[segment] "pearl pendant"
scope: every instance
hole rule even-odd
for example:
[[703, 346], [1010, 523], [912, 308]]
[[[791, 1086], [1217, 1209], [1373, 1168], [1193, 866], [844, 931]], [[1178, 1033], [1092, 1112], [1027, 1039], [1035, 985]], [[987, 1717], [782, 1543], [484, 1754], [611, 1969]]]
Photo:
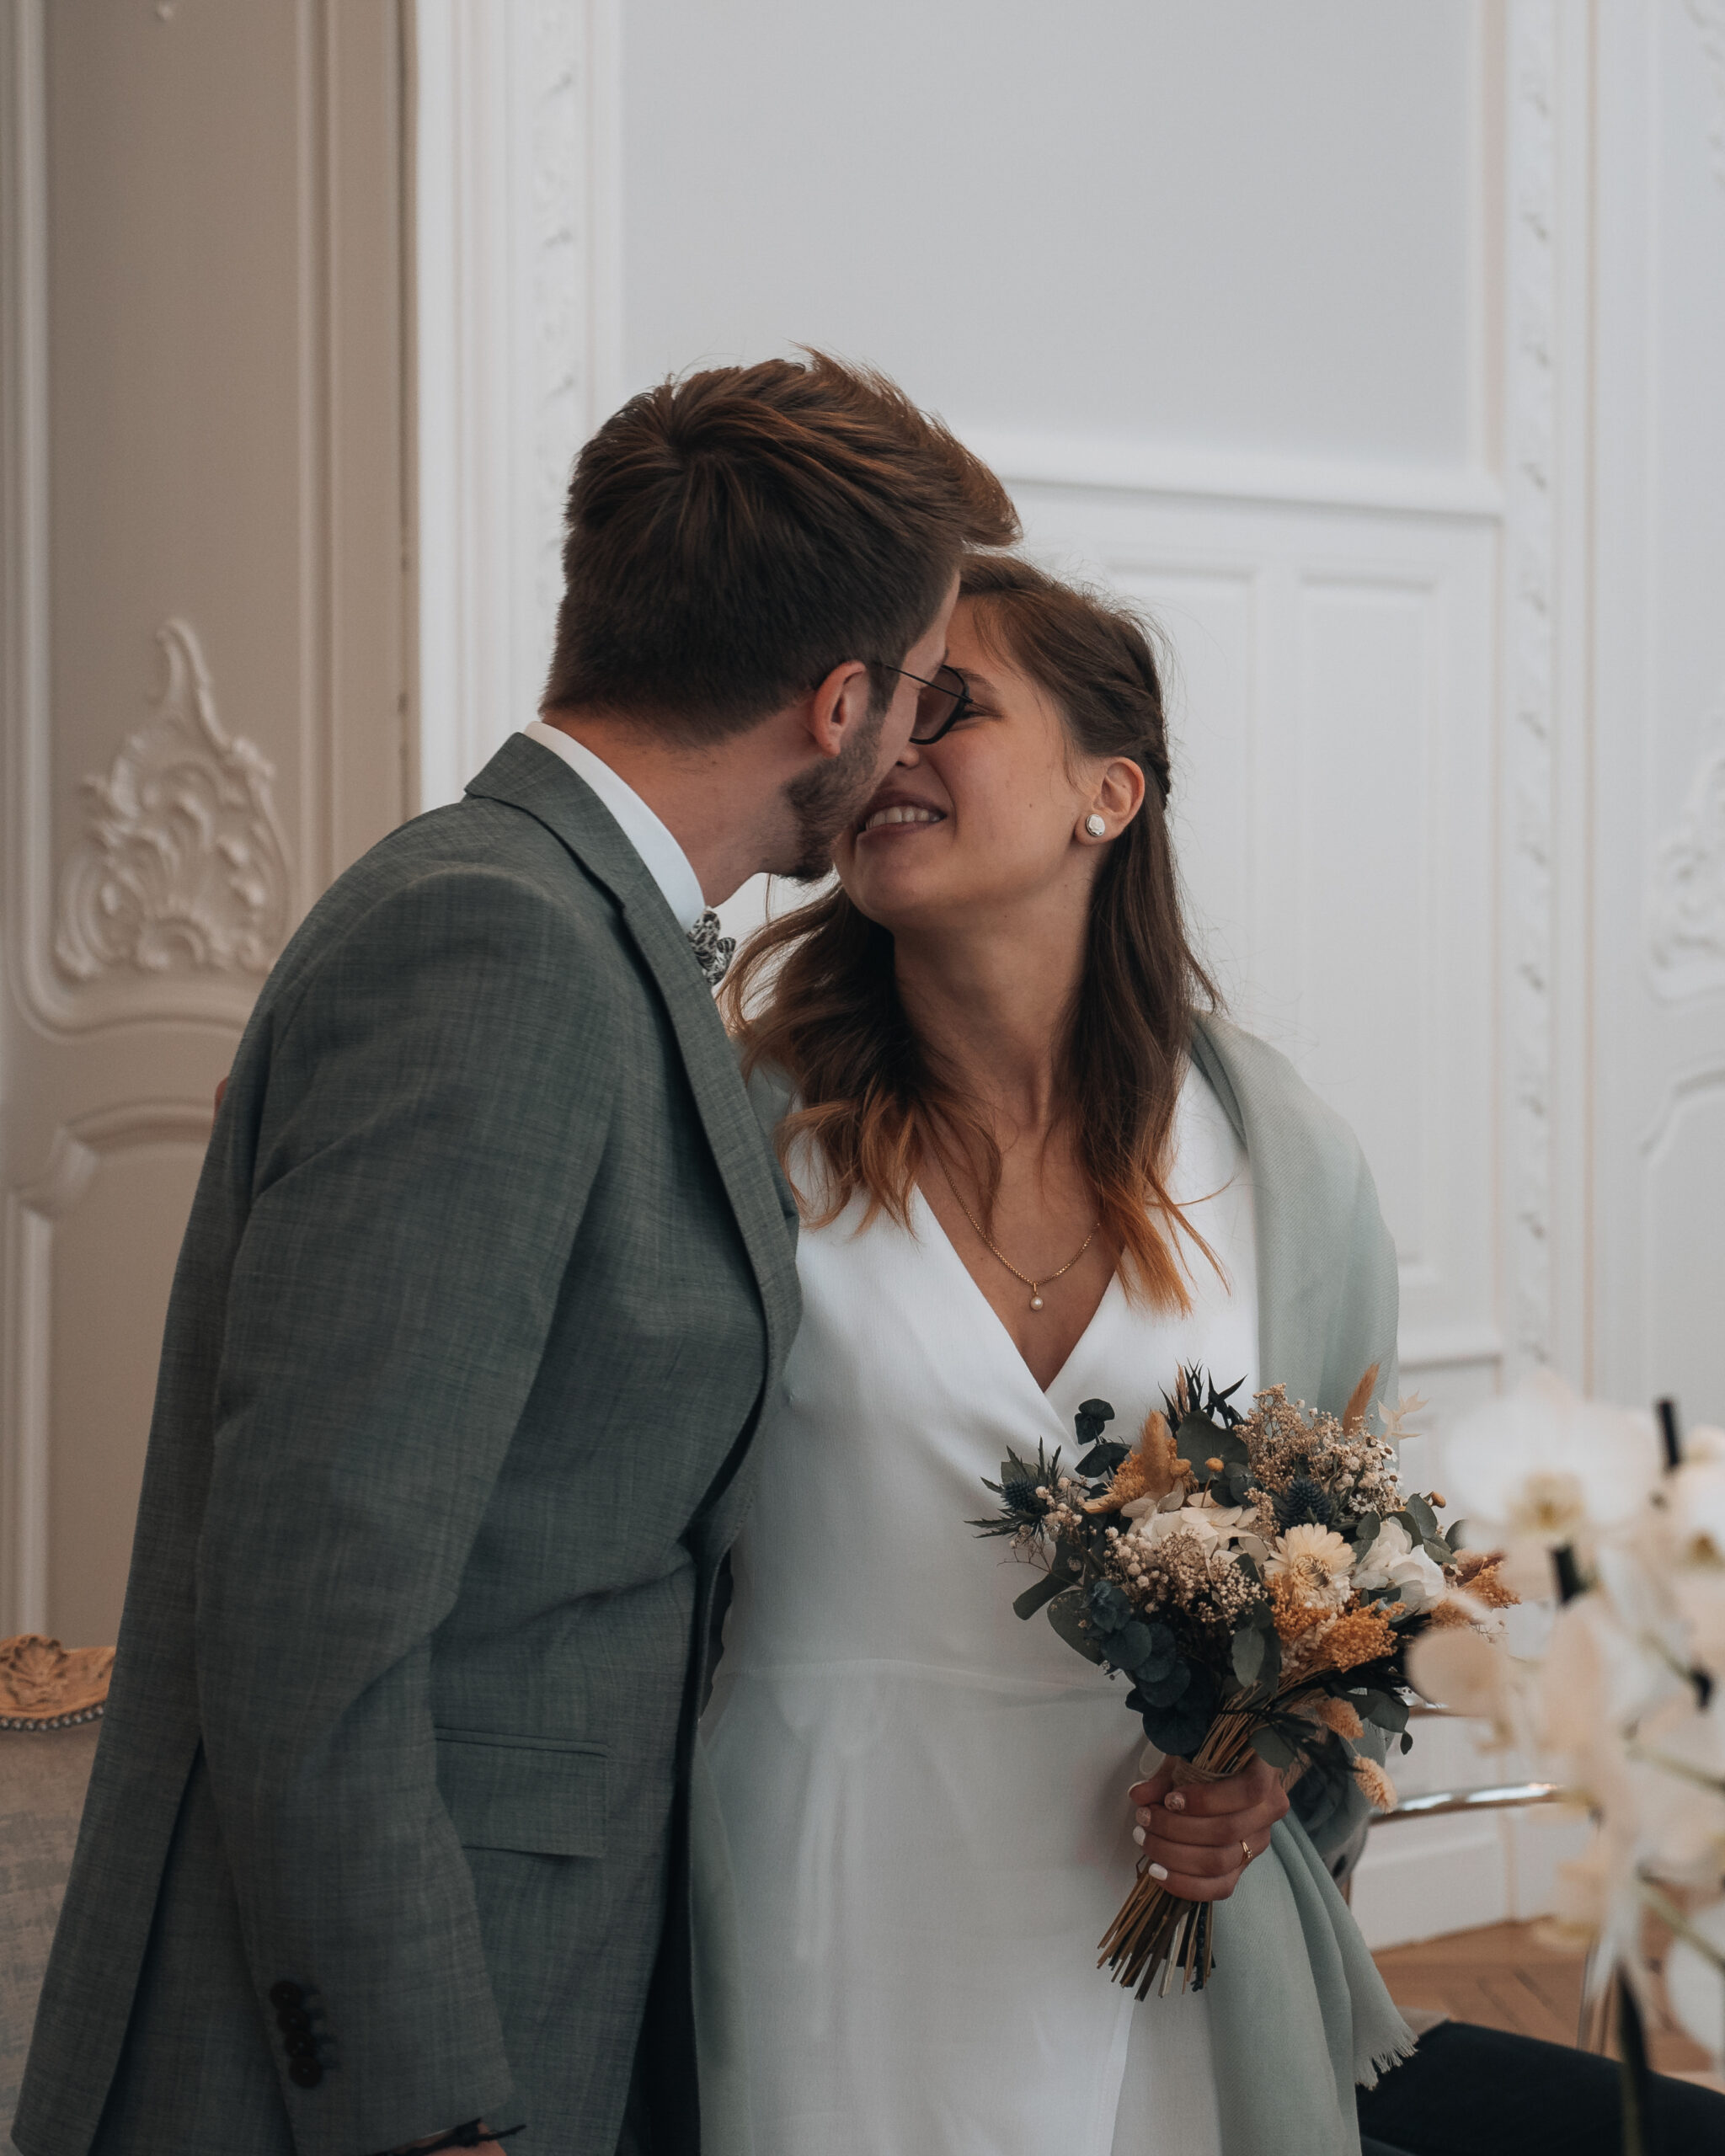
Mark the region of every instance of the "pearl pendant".
[[1030, 1299], [1029, 1308], [1033, 1310], [1041, 1310], [1044, 1307], [1044, 1300], [1039, 1294], [1033, 1294]]

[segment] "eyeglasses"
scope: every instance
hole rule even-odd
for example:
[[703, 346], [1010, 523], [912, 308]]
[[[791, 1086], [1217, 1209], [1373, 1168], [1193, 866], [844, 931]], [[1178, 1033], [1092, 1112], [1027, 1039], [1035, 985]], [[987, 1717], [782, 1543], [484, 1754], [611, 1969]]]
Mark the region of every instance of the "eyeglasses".
[[884, 670], [920, 683], [917, 712], [909, 737], [912, 744], [930, 745], [943, 738], [972, 708], [969, 691], [962, 676], [952, 666], [942, 664], [932, 680], [916, 675], [901, 668], [888, 666]]

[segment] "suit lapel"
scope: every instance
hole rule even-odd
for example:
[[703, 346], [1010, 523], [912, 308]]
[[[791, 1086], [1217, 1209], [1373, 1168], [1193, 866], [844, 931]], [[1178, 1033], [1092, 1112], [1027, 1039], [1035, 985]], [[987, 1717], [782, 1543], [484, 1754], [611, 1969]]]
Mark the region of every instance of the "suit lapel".
[[1284, 1384], [1290, 1398], [1316, 1404], [1322, 1385], [1336, 1288], [1313, 1256], [1328, 1246], [1322, 1220], [1313, 1215], [1326, 1198], [1310, 1138], [1300, 1119], [1288, 1113], [1287, 1086], [1274, 1084], [1272, 1050], [1213, 1017], [1194, 1020], [1192, 1057], [1210, 1082], [1247, 1153], [1252, 1179], [1257, 1249], [1260, 1385]]
[[737, 1221], [759, 1289], [766, 1321], [769, 1383], [782, 1366], [799, 1315], [793, 1247], [772, 1158], [742, 1084], [734, 1054], [688, 941], [647, 868], [602, 803], [574, 771], [544, 747], [518, 735], [511, 737], [465, 791], [517, 807], [544, 824], [616, 899], [644, 965], [657, 986], [673, 1027], [703, 1129]]

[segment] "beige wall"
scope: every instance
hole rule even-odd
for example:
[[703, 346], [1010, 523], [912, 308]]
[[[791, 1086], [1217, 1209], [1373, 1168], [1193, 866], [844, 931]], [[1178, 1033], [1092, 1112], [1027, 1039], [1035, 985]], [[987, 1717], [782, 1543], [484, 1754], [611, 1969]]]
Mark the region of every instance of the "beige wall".
[[264, 972], [292, 925], [334, 874], [405, 812], [412, 730], [406, 488], [403, 15], [393, 0], [12, 0], [4, 19], [5, 287], [5, 993], [0, 1002], [0, 1165], [5, 1193], [3, 1423], [0, 1423], [0, 1630], [43, 1625], [77, 1644], [111, 1640], [117, 1621], [169, 1277], [207, 1131], [209, 1099]]

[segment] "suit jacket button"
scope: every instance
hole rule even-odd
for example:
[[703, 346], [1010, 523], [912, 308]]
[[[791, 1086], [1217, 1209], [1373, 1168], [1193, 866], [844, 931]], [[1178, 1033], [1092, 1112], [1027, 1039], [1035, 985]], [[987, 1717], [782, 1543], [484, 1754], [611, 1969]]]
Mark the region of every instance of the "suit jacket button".
[[274, 1985], [269, 1994], [271, 2004], [279, 2009], [291, 2009], [301, 2007], [303, 2004], [305, 1993], [302, 1987], [288, 1980], [283, 1980]]
[[313, 2088], [319, 2084], [323, 2078], [323, 2069], [315, 2058], [295, 2058], [288, 2068], [289, 2077], [296, 2085], [307, 2089]]
[[277, 2019], [279, 2027], [286, 2034], [291, 2036], [296, 2032], [308, 2032], [312, 2027], [311, 2017], [302, 2008], [278, 2009]]

